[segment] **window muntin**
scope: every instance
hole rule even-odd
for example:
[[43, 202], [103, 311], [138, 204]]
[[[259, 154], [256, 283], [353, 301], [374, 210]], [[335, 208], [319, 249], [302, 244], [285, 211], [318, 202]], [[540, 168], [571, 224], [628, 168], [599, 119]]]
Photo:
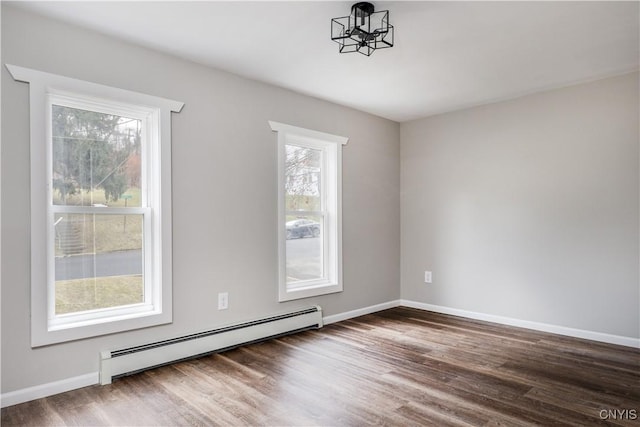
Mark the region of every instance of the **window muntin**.
[[295, 127], [270, 121], [272, 129], [278, 132], [279, 172], [279, 195], [278, 199], [279, 223], [279, 300], [284, 301], [342, 291], [341, 252], [341, 147], [347, 142], [346, 138]]
[[[180, 111], [184, 104], [176, 101], [88, 82], [18, 66], [5, 64], [14, 80], [29, 83], [30, 132], [31, 288], [31, 343], [33, 347], [164, 324], [172, 322], [171, 185], [171, 113]], [[140, 192], [114, 202], [113, 191], [107, 203], [101, 203], [90, 191], [73, 201], [67, 198], [54, 200], [53, 136], [70, 136], [53, 128], [54, 107], [56, 113], [79, 110], [141, 121], [139, 178]], [[56, 231], [54, 224], [61, 219], [79, 221], [79, 239], [97, 255], [109, 241], [87, 230], [91, 227], [111, 222], [109, 228], [116, 230], [121, 223], [132, 237], [132, 263], [144, 272], [140, 276], [120, 266], [107, 277], [138, 276], [125, 281], [133, 290], [117, 294], [123, 299], [111, 300], [107, 306], [100, 301], [101, 294], [97, 292], [77, 305], [62, 302], [56, 307], [56, 281], [59, 295], [70, 285], [61, 278], [72, 279], [70, 268], [56, 263]], [[104, 263], [95, 263], [90, 254], [89, 259], [82, 259], [77, 267], [82, 274], [98, 272]], [[89, 287], [102, 280], [97, 273], [93, 279], [89, 277], [81, 287]], [[128, 163], [130, 178], [136, 177], [138, 165]], [[71, 184], [63, 179], [55, 183], [63, 190]], [[70, 178], [58, 169], [54, 178]], [[86, 180], [76, 173], [78, 187]], [[62, 144], [63, 151], [74, 144]], [[57, 153], [56, 157], [59, 161], [65, 153]], [[111, 286], [124, 286], [121, 282]]]

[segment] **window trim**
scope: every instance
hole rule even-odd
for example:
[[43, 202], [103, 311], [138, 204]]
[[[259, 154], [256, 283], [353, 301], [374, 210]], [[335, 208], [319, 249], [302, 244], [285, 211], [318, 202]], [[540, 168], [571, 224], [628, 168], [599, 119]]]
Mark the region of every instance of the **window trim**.
[[[30, 120], [31, 218], [31, 346], [35, 347], [168, 323], [172, 322], [171, 183], [171, 112], [181, 112], [184, 103], [53, 74], [14, 65], [5, 64], [14, 80], [29, 83]], [[157, 127], [151, 130], [158, 146], [151, 147], [153, 160], [159, 164], [147, 172], [149, 179], [157, 183], [157, 188], [149, 194], [154, 211], [151, 226], [155, 241], [151, 256], [160, 273], [161, 283], [161, 292], [153, 310], [135, 313], [124, 311], [110, 318], [77, 322], [70, 326], [60, 327], [50, 324], [48, 279], [53, 273], [52, 266], [54, 259], [48, 244], [50, 233], [48, 217], [51, 191], [50, 172], [50, 132], [47, 128], [50, 110], [49, 94], [71, 95], [88, 101], [105, 102], [111, 105], [121, 104], [126, 112], [126, 106], [146, 108], [157, 112]]]
[[[342, 262], [342, 146], [348, 143], [348, 138], [298, 127], [277, 122], [269, 121], [270, 128], [278, 134], [278, 195], [277, 199], [278, 207], [278, 270], [279, 274], [278, 287], [278, 300], [281, 302], [322, 295], [343, 291]], [[325, 188], [331, 187], [330, 193], [323, 202], [326, 206], [321, 209], [327, 212], [323, 226], [324, 238], [324, 280], [313, 280], [305, 285], [287, 286], [286, 263], [286, 217], [287, 213], [285, 199], [285, 145], [295, 145], [323, 150], [323, 169], [327, 174], [321, 178], [325, 181]], [[309, 210], [309, 214], [315, 213]]]

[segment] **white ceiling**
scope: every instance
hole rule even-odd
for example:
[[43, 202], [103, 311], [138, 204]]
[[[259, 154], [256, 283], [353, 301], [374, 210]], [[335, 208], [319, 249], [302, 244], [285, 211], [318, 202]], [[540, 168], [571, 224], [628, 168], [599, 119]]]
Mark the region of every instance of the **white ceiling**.
[[391, 23], [396, 27], [395, 48], [376, 51], [370, 58], [356, 53], [338, 54], [338, 45], [330, 40], [330, 19], [349, 14], [351, 2], [324, 1], [280, 2], [232, 2], [201, 1], [197, 2], [20, 2], [17, 6], [197, 62], [352, 107], [399, 122], [635, 70], [639, 65], [639, 2], [461, 2], [395, 1], [373, 2], [377, 10], [389, 9]]

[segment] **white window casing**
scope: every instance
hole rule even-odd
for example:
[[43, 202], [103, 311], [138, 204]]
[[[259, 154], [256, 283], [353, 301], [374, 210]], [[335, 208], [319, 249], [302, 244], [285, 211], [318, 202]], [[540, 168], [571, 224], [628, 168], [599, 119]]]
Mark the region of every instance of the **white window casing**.
[[[271, 121], [269, 121], [272, 130], [278, 133], [278, 247], [279, 276], [278, 298], [281, 302], [343, 291], [342, 267], [342, 146], [348, 142], [348, 138]], [[287, 211], [285, 186], [287, 177], [286, 172], [286, 164], [287, 147], [297, 147], [314, 150], [320, 152], [319, 161], [320, 177], [319, 206], [312, 210]], [[321, 246], [319, 253], [320, 274], [316, 277], [304, 280], [288, 280], [287, 267], [287, 218], [297, 215], [319, 218]]]
[[[171, 183], [171, 112], [180, 112], [184, 103], [7, 64], [7, 68], [14, 80], [29, 83], [30, 93], [31, 241], [31, 346], [35, 347], [168, 323], [172, 322]], [[142, 188], [141, 206], [121, 208], [113, 207], [53, 205], [52, 200], [52, 142], [51, 117], [52, 105], [128, 117], [140, 120], [143, 125], [141, 174]], [[139, 215], [143, 220], [144, 247], [143, 252], [144, 302], [137, 304], [59, 315], [55, 314], [54, 271], [55, 256], [53, 241], [55, 237], [53, 222], [54, 214], [117, 215]]]

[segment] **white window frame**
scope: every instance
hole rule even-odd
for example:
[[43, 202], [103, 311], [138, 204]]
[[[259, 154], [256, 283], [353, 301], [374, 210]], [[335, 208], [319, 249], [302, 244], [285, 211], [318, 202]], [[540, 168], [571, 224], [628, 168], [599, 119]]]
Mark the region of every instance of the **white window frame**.
[[[31, 346], [35, 347], [163, 324], [172, 323], [171, 180], [171, 112], [180, 112], [184, 103], [7, 64], [7, 68], [15, 80], [30, 83], [31, 223]], [[52, 206], [52, 167], [51, 118], [52, 104], [140, 119], [148, 130], [143, 137], [142, 185], [144, 195], [141, 208], [113, 208]], [[65, 315], [55, 315], [55, 263], [53, 218], [54, 213], [141, 214], [144, 221], [144, 263], [145, 301], [139, 304]]]
[[[272, 131], [278, 132], [278, 250], [279, 276], [278, 297], [281, 302], [322, 295], [343, 291], [342, 264], [342, 146], [348, 143], [348, 138], [276, 122], [269, 121]], [[322, 151], [321, 161], [322, 199], [320, 211], [304, 211], [305, 215], [322, 217], [323, 249], [323, 278], [287, 284], [286, 263], [286, 217], [294, 212], [286, 211], [285, 193], [286, 145], [293, 145]]]

